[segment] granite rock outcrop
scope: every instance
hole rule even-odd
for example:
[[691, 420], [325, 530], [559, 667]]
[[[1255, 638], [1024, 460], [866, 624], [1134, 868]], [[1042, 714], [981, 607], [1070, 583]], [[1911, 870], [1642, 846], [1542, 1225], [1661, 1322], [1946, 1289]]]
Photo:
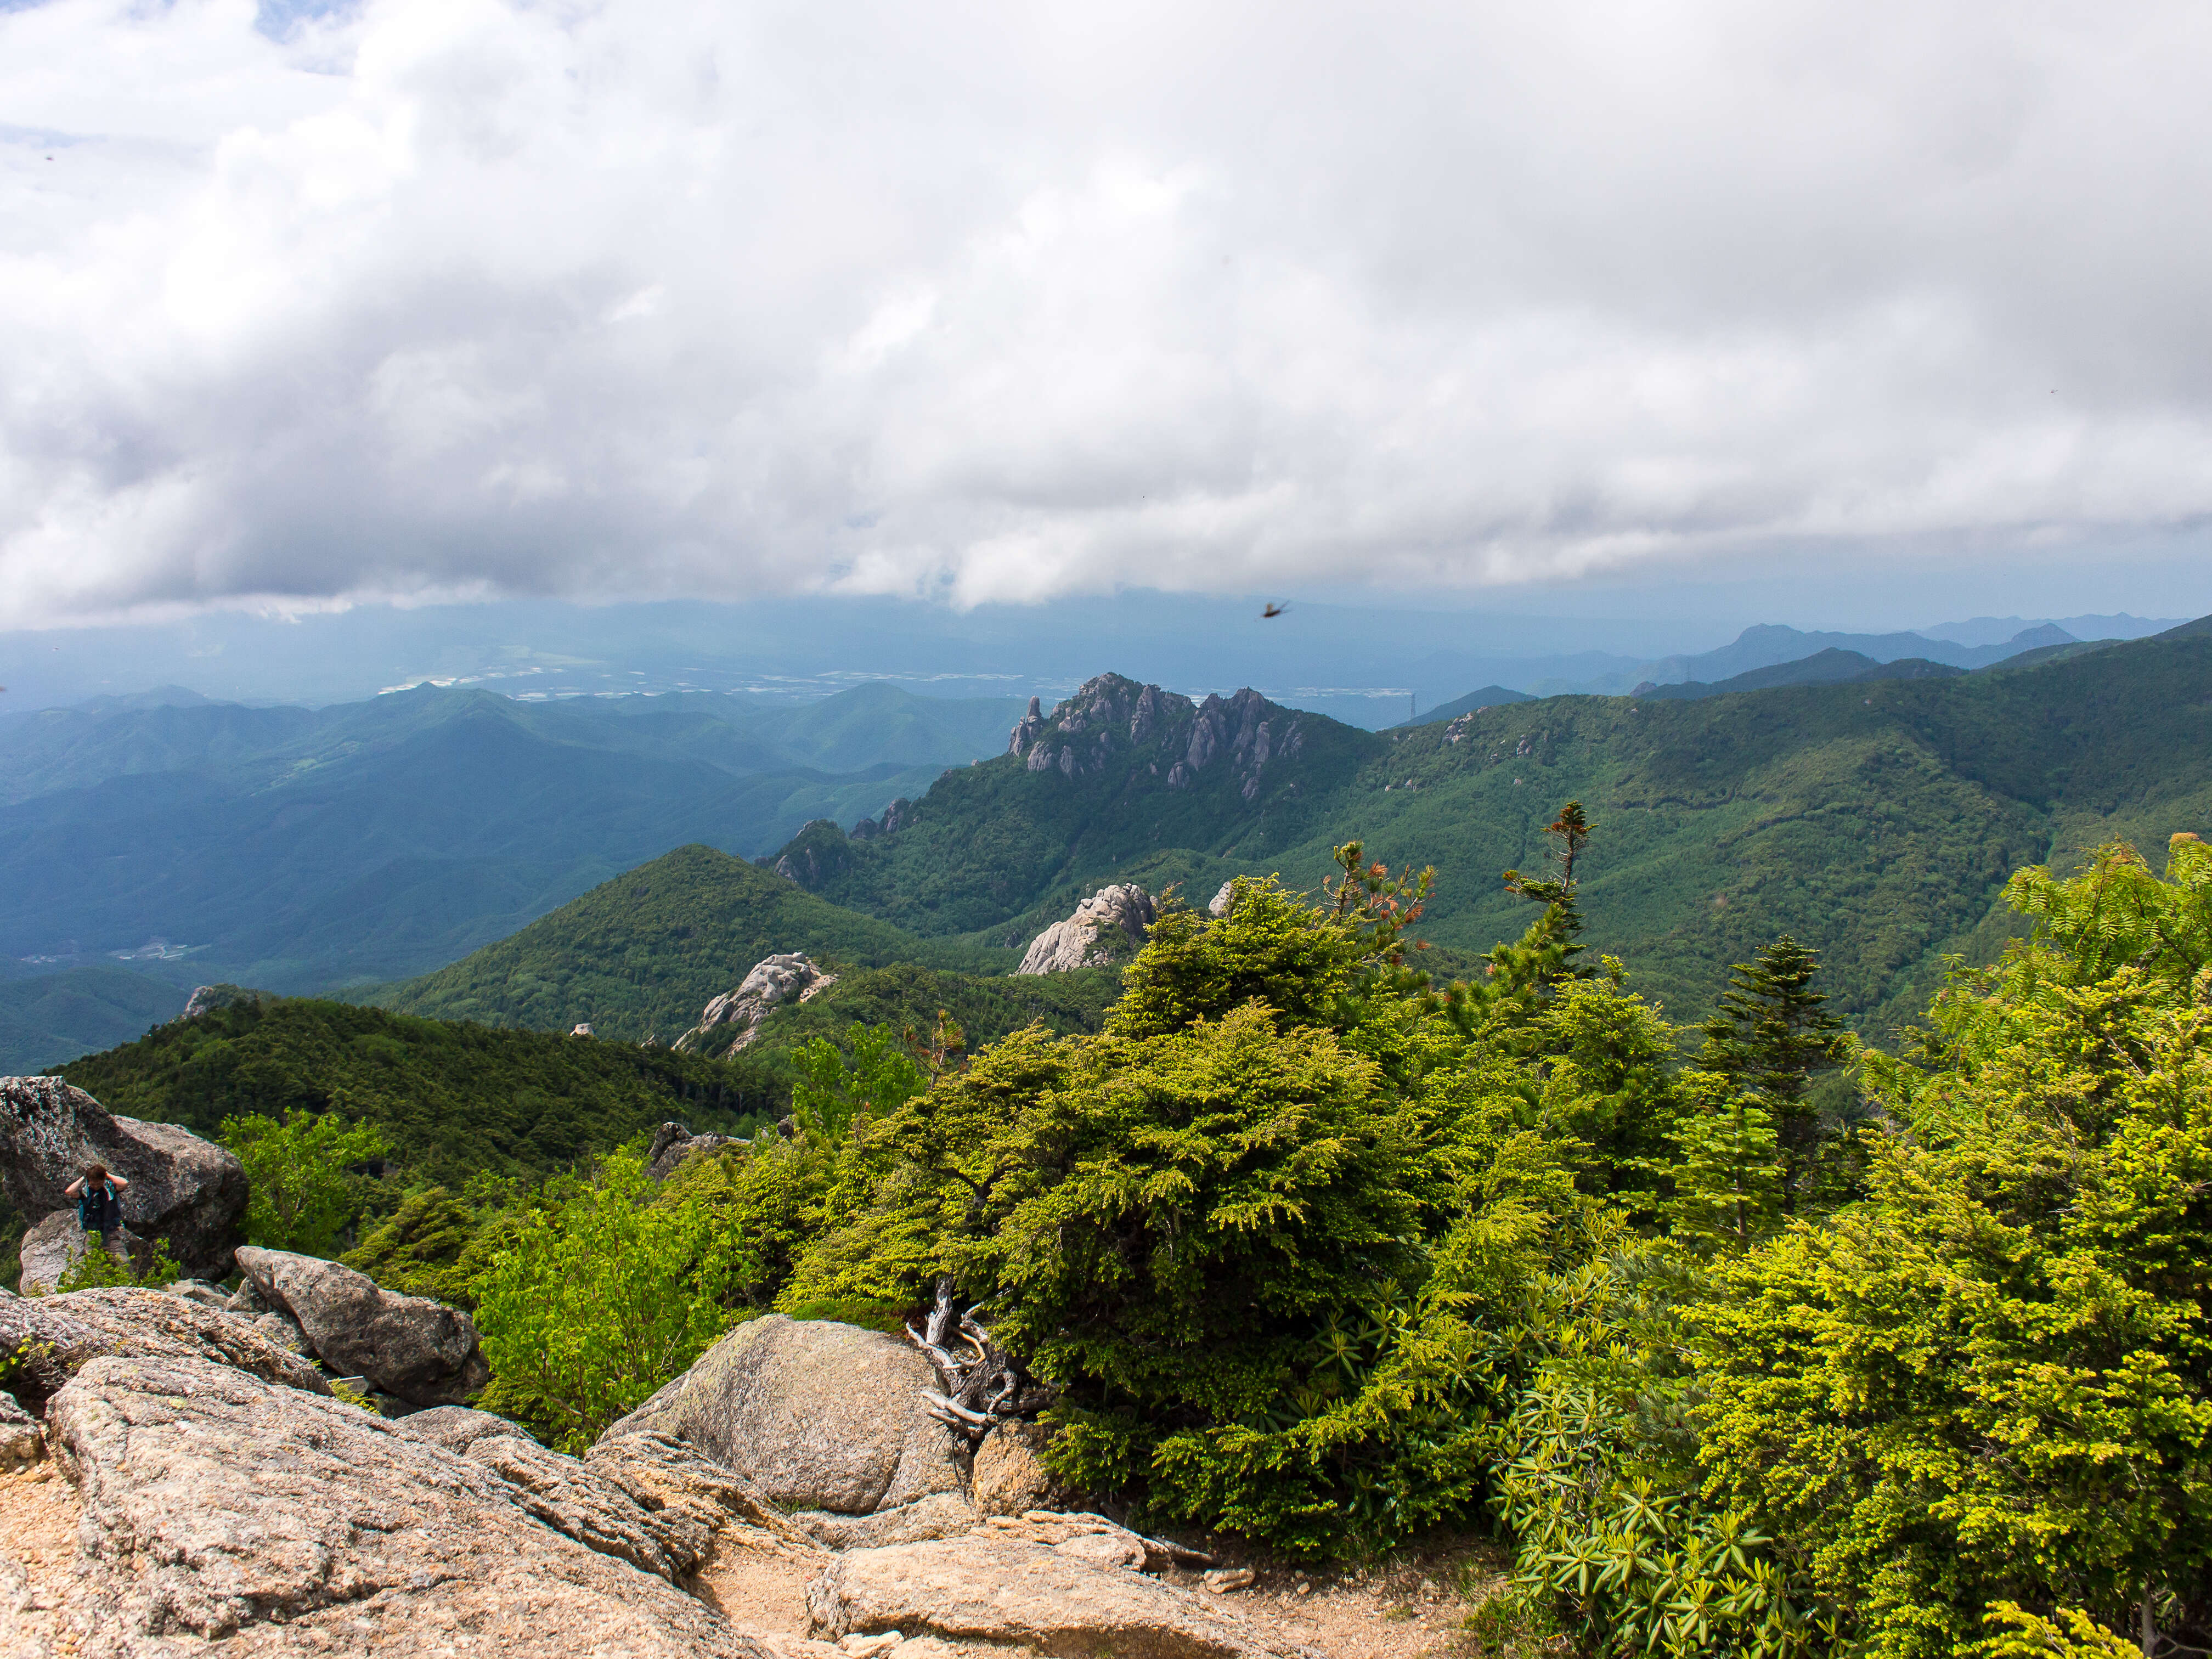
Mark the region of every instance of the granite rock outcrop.
[[111, 1115], [87, 1093], [55, 1077], [0, 1078], [0, 1191], [20, 1215], [40, 1218], [75, 1206], [64, 1193], [90, 1164], [100, 1163], [131, 1183], [124, 1194], [125, 1224], [142, 1239], [161, 1244], [188, 1274], [211, 1279], [228, 1273], [230, 1251], [240, 1242], [248, 1188], [243, 1167], [231, 1152], [180, 1127]]
[[673, 1047], [686, 1051], [734, 1052], [750, 1045], [760, 1034], [761, 1024], [777, 1006], [801, 1005], [836, 983], [837, 976], [823, 970], [802, 953], [770, 955], [749, 970], [737, 988], [710, 1000], [702, 1012], [699, 1024], [678, 1039]]
[[1115, 884], [1080, 902], [1071, 916], [1046, 928], [1030, 942], [1020, 964], [1012, 971], [1018, 975], [1033, 975], [1099, 965], [1126, 956], [1142, 945], [1158, 915], [1155, 901], [1140, 886]]
[[363, 1376], [377, 1389], [413, 1407], [463, 1404], [483, 1389], [490, 1376], [473, 1322], [466, 1314], [433, 1300], [384, 1291], [368, 1277], [340, 1263], [279, 1251], [242, 1246], [236, 1253], [237, 1266], [274, 1311], [295, 1325], [313, 1354], [341, 1376]]

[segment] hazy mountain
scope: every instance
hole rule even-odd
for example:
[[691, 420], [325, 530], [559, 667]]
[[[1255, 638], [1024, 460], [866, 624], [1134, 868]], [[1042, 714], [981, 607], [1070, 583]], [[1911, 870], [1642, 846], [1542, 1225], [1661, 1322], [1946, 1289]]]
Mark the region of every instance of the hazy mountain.
[[1924, 627], [1915, 630], [1926, 637], [1971, 647], [2003, 643], [2036, 627], [2051, 626], [2079, 640], [2129, 640], [2152, 635], [2179, 625], [2183, 618], [2145, 618], [2121, 613], [2034, 619], [1983, 617]]
[[184, 989], [155, 978], [114, 966], [86, 967], [0, 981], [0, 1075], [25, 1075], [82, 1054], [126, 1042], [181, 1012], [186, 997]]
[[[813, 817], [854, 818], [925, 789], [945, 763], [1002, 750], [1014, 705], [919, 699], [894, 688], [863, 687], [802, 710], [756, 708], [730, 698], [637, 698], [525, 703], [481, 691], [423, 689], [319, 710], [209, 706], [49, 712], [0, 726], [0, 953], [57, 958], [52, 968], [104, 959], [158, 939], [191, 954], [172, 970], [298, 988], [422, 971], [507, 934], [616, 873], [686, 841], [707, 841], [742, 855], [773, 848]], [[830, 756], [845, 770], [799, 764], [805, 755]]]
[[1669, 685], [1640, 684], [1632, 695], [1641, 700], [1687, 700], [1791, 685], [1818, 684], [1890, 679], [1948, 678], [1965, 674], [1970, 671], [1922, 658], [1902, 658], [1884, 663], [1860, 653], [1830, 647], [1805, 659], [1750, 671], [1717, 683], [1694, 682]]
[[1419, 716], [1399, 723], [1401, 727], [1432, 723], [1483, 708], [1524, 702], [1535, 700], [1528, 694], [1494, 684], [1486, 686], [1431, 709]]

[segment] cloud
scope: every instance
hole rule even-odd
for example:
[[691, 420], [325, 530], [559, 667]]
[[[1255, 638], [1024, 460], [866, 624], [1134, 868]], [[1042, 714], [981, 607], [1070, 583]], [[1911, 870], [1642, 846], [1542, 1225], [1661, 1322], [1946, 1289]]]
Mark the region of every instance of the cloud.
[[2212, 28], [2201, 8], [1743, 3], [1489, 4], [770, 5], [376, 0], [319, 15], [259, 11], [246, 0], [49, 0], [0, 20], [0, 626], [220, 605], [504, 593], [635, 598], [830, 588], [985, 602], [1138, 586], [1231, 591], [1336, 582], [1470, 586], [1723, 561], [1983, 558], [2200, 525], [2212, 511], [2212, 221], [2201, 173], [2212, 139]]

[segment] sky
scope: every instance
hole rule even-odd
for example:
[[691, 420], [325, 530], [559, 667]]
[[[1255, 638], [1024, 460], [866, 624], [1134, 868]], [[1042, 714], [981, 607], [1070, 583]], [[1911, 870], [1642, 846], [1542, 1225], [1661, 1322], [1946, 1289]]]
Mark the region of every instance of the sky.
[[210, 612], [293, 617], [379, 603], [751, 601], [809, 594], [909, 601], [949, 616], [1139, 591], [1528, 612], [1902, 628], [1958, 615], [2212, 611], [2212, 11], [2197, 3], [1485, 3], [787, 4], [377, 0], [323, 8], [223, 0], [0, 0], [0, 631], [183, 625]]

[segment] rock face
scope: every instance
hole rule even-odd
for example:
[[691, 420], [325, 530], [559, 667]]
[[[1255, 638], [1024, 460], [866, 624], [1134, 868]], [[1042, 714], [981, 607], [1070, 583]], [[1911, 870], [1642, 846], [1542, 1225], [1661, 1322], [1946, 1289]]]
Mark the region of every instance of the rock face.
[[1079, 903], [1072, 916], [1048, 927], [1032, 940], [1015, 975], [1035, 975], [1070, 970], [1105, 963], [1133, 944], [1140, 947], [1158, 913], [1154, 901], [1142, 888], [1132, 884], [1108, 886]]
[[57, 1078], [0, 1078], [0, 1189], [19, 1214], [40, 1217], [75, 1206], [64, 1193], [89, 1164], [99, 1162], [131, 1183], [123, 1199], [125, 1224], [141, 1237], [161, 1242], [189, 1274], [219, 1278], [229, 1270], [229, 1252], [240, 1241], [248, 1188], [243, 1169], [234, 1155], [181, 1127], [112, 1115], [88, 1095]]
[[43, 1426], [20, 1406], [12, 1395], [0, 1392], [0, 1472], [19, 1473], [44, 1456]]
[[647, 1173], [656, 1181], [665, 1180], [694, 1152], [708, 1152], [723, 1146], [734, 1144], [734, 1137], [718, 1134], [694, 1135], [685, 1125], [673, 1121], [662, 1123], [656, 1131], [647, 1154]]
[[1068, 1539], [1059, 1546], [985, 1534], [845, 1553], [809, 1588], [809, 1611], [816, 1628], [831, 1636], [894, 1628], [908, 1633], [923, 1629], [958, 1640], [1023, 1644], [1053, 1656], [1114, 1656], [1114, 1659], [1285, 1659], [1304, 1651], [1278, 1644], [1229, 1611], [1131, 1570], [1145, 1553], [1104, 1528]]
[[713, 1048], [733, 1052], [747, 1046], [757, 1037], [761, 1023], [776, 1006], [805, 1002], [835, 983], [837, 976], [825, 973], [803, 954], [771, 955], [753, 967], [737, 988], [708, 1003], [698, 1025], [679, 1037], [674, 1046], [679, 1049]]
[[1234, 878], [1223, 884], [1209, 903], [1208, 913], [1210, 916], [1218, 919], [1227, 916], [1234, 907], [1236, 882]]
[[1109, 673], [1093, 678], [1047, 716], [1036, 701], [1010, 735], [1008, 753], [1024, 758], [1030, 772], [1058, 772], [1071, 780], [1127, 766], [1131, 780], [1149, 776], [1176, 790], [1194, 789], [1211, 779], [1221, 779], [1248, 803], [1261, 793], [1262, 773], [1271, 758], [1297, 756], [1304, 747], [1306, 726], [1297, 712], [1275, 705], [1249, 687], [1228, 699], [1211, 695], [1202, 703]]
[[115, 1288], [77, 1291], [33, 1298], [0, 1297], [0, 1355], [22, 1352], [12, 1388], [25, 1404], [37, 1409], [84, 1366], [103, 1358], [209, 1360], [282, 1386], [326, 1395], [329, 1385], [311, 1362], [266, 1343], [246, 1318], [151, 1289]]
[[[74, 1209], [58, 1211], [41, 1218], [25, 1233], [20, 1247], [21, 1272], [19, 1283], [24, 1295], [51, 1292], [82, 1257], [89, 1243]], [[115, 1236], [103, 1239], [110, 1255], [120, 1266], [130, 1267], [133, 1257], [145, 1248], [144, 1243], [126, 1228]]]
[[509, 1659], [554, 1651], [657, 1659], [769, 1659], [762, 1649], [668, 1581], [695, 1566], [713, 1538], [694, 1513], [669, 1518], [639, 1504], [616, 1481], [520, 1438], [497, 1436], [457, 1454], [349, 1405], [284, 1389], [204, 1360], [104, 1358], [86, 1366], [48, 1406], [48, 1434], [83, 1502], [80, 1545], [108, 1608], [101, 1626], [125, 1656], [198, 1650], [191, 1638], [230, 1638], [224, 1650], [243, 1656], [308, 1652], [408, 1659], [459, 1652]]
[[483, 1389], [489, 1375], [473, 1323], [466, 1315], [434, 1301], [384, 1291], [366, 1276], [340, 1264], [288, 1253], [242, 1246], [236, 1253], [237, 1264], [264, 1298], [297, 1325], [314, 1353], [340, 1374], [366, 1376], [375, 1387], [413, 1406], [459, 1405]]
[[263, 1000], [264, 993], [228, 983], [197, 986], [192, 991], [183, 1011], [177, 1018], [180, 1020], [193, 1019], [217, 1009], [239, 1004], [258, 1002]]
[[963, 1486], [962, 1463], [948, 1431], [928, 1416], [919, 1391], [939, 1386], [934, 1370], [918, 1350], [879, 1333], [828, 1322], [799, 1322], [771, 1315], [742, 1324], [644, 1405], [606, 1431], [602, 1446], [639, 1432], [659, 1432], [681, 1441], [735, 1471], [783, 1509], [861, 1515], [900, 1507], [937, 1492], [958, 1492]]
[[971, 1490], [974, 1509], [980, 1516], [1013, 1516], [1054, 1508], [1060, 1498], [1055, 1483], [1042, 1466], [1042, 1455], [1052, 1438], [1052, 1431], [1035, 1423], [1008, 1421], [995, 1424], [975, 1450], [972, 1469]]

